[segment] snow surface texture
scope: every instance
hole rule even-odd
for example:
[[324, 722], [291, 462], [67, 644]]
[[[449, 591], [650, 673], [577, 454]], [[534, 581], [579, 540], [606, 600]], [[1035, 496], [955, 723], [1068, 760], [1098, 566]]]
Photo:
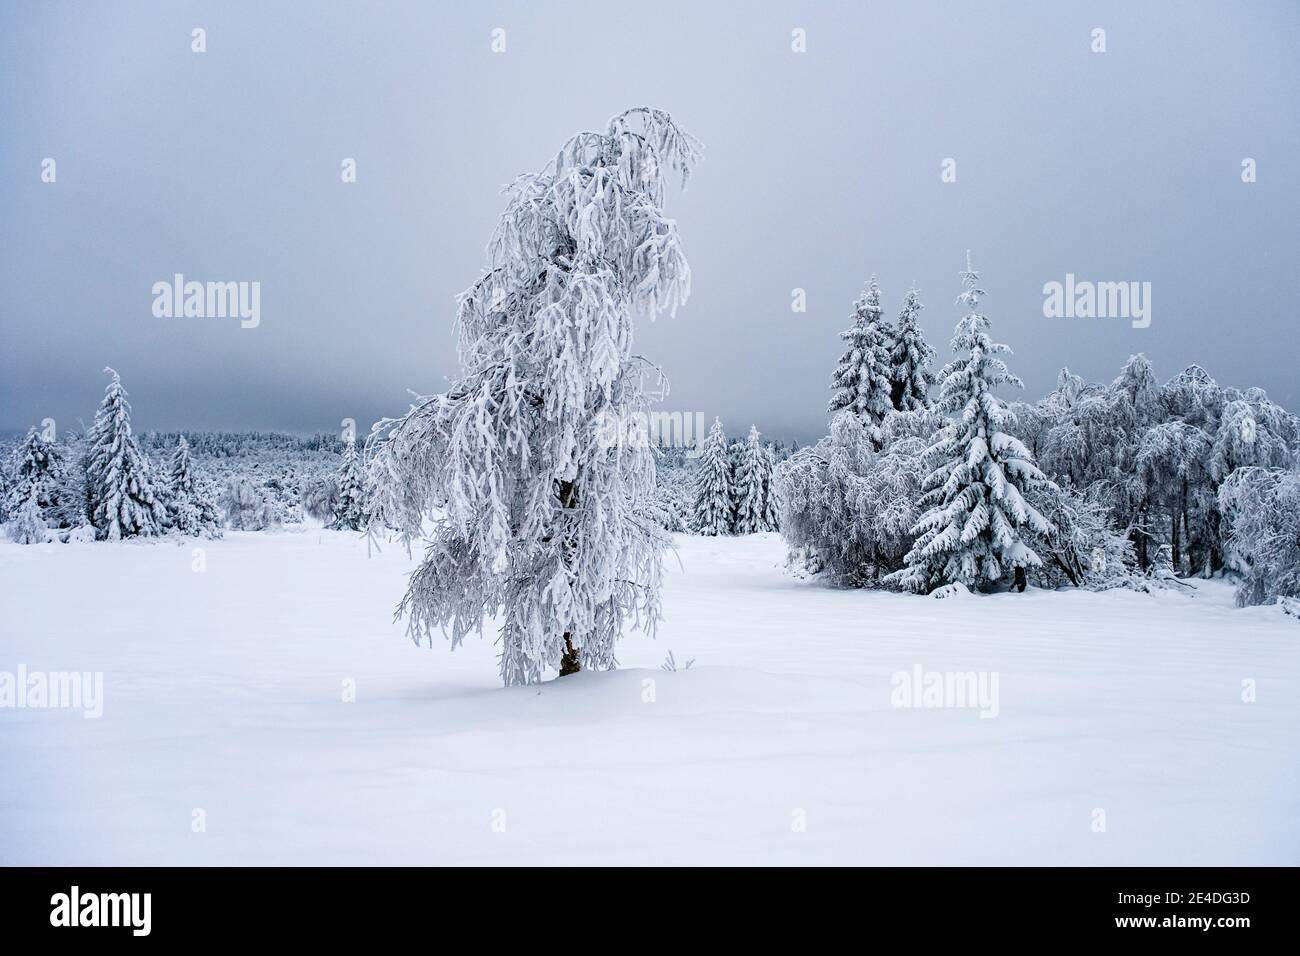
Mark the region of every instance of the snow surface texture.
[[[942, 599], [796, 582], [781, 571], [786, 549], [777, 535], [676, 539], [680, 560], [666, 558], [665, 615], [657, 641], [633, 633], [620, 644], [621, 670], [501, 690], [492, 635], [452, 652], [414, 648], [391, 616], [413, 564], [398, 547], [367, 559], [365, 542], [347, 533], [312, 531], [275, 534], [228, 533], [224, 540], [0, 547], [0, 670], [103, 670], [104, 714], [97, 721], [72, 710], [0, 709], [0, 864], [544, 863], [1077, 864], [1300, 864], [1300, 626], [1277, 607], [1236, 609], [1227, 583], [1196, 580], [1197, 593], [1042, 592]], [[891, 706], [891, 676], [920, 664], [928, 671], [997, 671], [999, 716], [984, 720], [976, 709], [905, 709]], [[1258, 701], [1242, 702], [1242, 680], [1256, 680]], [[193, 573], [193, 547], [206, 550], [206, 572]], [[343, 680], [355, 680], [356, 702], [343, 703]], [[194, 810], [204, 810], [206, 830], [193, 832]], [[1106, 832], [1094, 832], [1095, 809], [1104, 809]], [[659, 668], [671, 650], [679, 670]]]

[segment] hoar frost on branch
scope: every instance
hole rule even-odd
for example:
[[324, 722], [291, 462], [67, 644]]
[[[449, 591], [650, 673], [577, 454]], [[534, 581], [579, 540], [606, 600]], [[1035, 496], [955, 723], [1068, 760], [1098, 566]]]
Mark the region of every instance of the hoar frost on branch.
[[655, 485], [653, 451], [642, 443], [601, 442], [601, 422], [644, 410], [649, 401], [641, 382], [648, 365], [632, 353], [635, 317], [674, 311], [688, 296], [690, 276], [675, 222], [663, 214], [666, 179], [675, 171], [683, 186], [699, 156], [698, 144], [662, 111], [640, 107], [615, 116], [604, 132], [579, 132], [540, 171], [520, 177], [505, 190], [509, 200], [488, 246], [489, 271], [460, 296], [456, 323], [462, 375], [446, 392], [422, 399], [402, 418], [378, 423], [368, 445], [368, 482], [373, 526], [388, 526], [408, 541], [429, 530], [427, 548], [398, 609], [417, 643], [440, 627], [454, 646], [499, 614], [500, 672], [505, 685], [535, 683], [549, 666], [563, 673], [616, 667], [615, 642], [626, 625], [653, 628], [659, 613], [660, 559], [667, 535], [644, 517]]

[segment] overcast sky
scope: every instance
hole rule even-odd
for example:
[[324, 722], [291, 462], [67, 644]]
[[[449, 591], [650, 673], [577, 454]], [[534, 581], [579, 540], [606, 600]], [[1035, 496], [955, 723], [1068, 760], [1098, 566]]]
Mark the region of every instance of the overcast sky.
[[[705, 161], [685, 192], [668, 194], [695, 276], [688, 307], [638, 331], [640, 346], [672, 379], [668, 408], [720, 415], [733, 434], [753, 422], [770, 435], [810, 439], [824, 432], [828, 381], [853, 302], [867, 276], [877, 273], [891, 318], [913, 280], [923, 292], [923, 328], [946, 362], [965, 249], [983, 273], [986, 311], [1033, 398], [1050, 389], [1060, 366], [1108, 382], [1131, 352], [1146, 351], [1163, 379], [1198, 361], [1223, 384], [1256, 385], [1300, 412], [1300, 3], [679, 2], [535, 3], [3, 3], [0, 20], [0, 428], [90, 418], [112, 364], [131, 393], [138, 428], [329, 430], [405, 410], [408, 391], [439, 391], [456, 369], [451, 328], [455, 294], [478, 276], [505, 182], [546, 162], [567, 137], [635, 104], [664, 108], [706, 144]], [[189, 279], [261, 282], [261, 325], [245, 330], [235, 319], [155, 318], [151, 286], [179, 272]], [[1082, 280], [1151, 282], [1151, 326], [1136, 329], [1128, 319], [1044, 318], [1043, 285], [1070, 273]], [[192, 28], [206, 29], [207, 53], [191, 52]], [[341, 182], [341, 161], [356, 158], [357, 183]], [[1256, 160], [1257, 182], [1242, 183], [1242, 159]], [[794, 288], [806, 289], [807, 312], [791, 311]], [[793, 29], [806, 30], [807, 52], [791, 51]], [[44, 158], [56, 160], [56, 182], [41, 182]], [[955, 159], [957, 182], [942, 182], [942, 162]], [[1105, 28], [1106, 53], [1092, 52], [1096, 27]], [[505, 29], [505, 53], [490, 49], [496, 27]]]

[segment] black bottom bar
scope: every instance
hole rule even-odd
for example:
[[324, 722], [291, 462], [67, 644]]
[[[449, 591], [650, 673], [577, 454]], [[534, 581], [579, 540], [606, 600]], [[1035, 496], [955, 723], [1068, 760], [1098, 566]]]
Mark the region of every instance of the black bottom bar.
[[[276, 940], [339, 945], [415, 932], [435, 946], [480, 931], [495, 944], [505, 928], [526, 932], [604, 929], [677, 933], [696, 921], [742, 936], [781, 928], [812, 931], [896, 934], [927, 944], [947, 939], [984, 942], [1109, 938], [1181, 943], [1198, 938], [1225, 944], [1286, 933], [1295, 909], [1289, 902], [1294, 869], [1122, 869], [859, 869], [812, 873], [771, 870], [680, 870], [646, 875], [628, 872], [601, 876], [572, 872], [310, 868], [15, 868], [0, 871], [0, 922], [7, 943], [33, 939], [51, 943], [75, 933], [79, 943], [133, 939], [213, 943]], [[601, 905], [602, 885], [609, 886], [608, 904]]]

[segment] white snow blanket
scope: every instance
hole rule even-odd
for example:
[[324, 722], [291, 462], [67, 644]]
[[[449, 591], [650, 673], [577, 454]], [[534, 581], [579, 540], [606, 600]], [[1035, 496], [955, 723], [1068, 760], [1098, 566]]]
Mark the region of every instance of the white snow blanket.
[[[497, 864], [1300, 864], [1300, 622], [1275, 608], [1235, 609], [1227, 583], [1196, 582], [1196, 593], [1064, 592], [928, 598], [893, 593], [835, 590], [784, 575], [780, 537], [676, 538], [680, 560], [668, 556], [664, 623], [656, 641], [633, 633], [620, 643], [621, 670], [502, 690], [491, 635], [456, 652], [414, 647], [391, 616], [413, 562], [396, 546], [369, 558], [364, 540], [346, 532], [231, 533], [222, 541], [0, 546], [0, 675], [100, 672], [103, 710], [8, 705], [0, 708], [0, 864]], [[679, 671], [659, 669], [671, 649]]]

